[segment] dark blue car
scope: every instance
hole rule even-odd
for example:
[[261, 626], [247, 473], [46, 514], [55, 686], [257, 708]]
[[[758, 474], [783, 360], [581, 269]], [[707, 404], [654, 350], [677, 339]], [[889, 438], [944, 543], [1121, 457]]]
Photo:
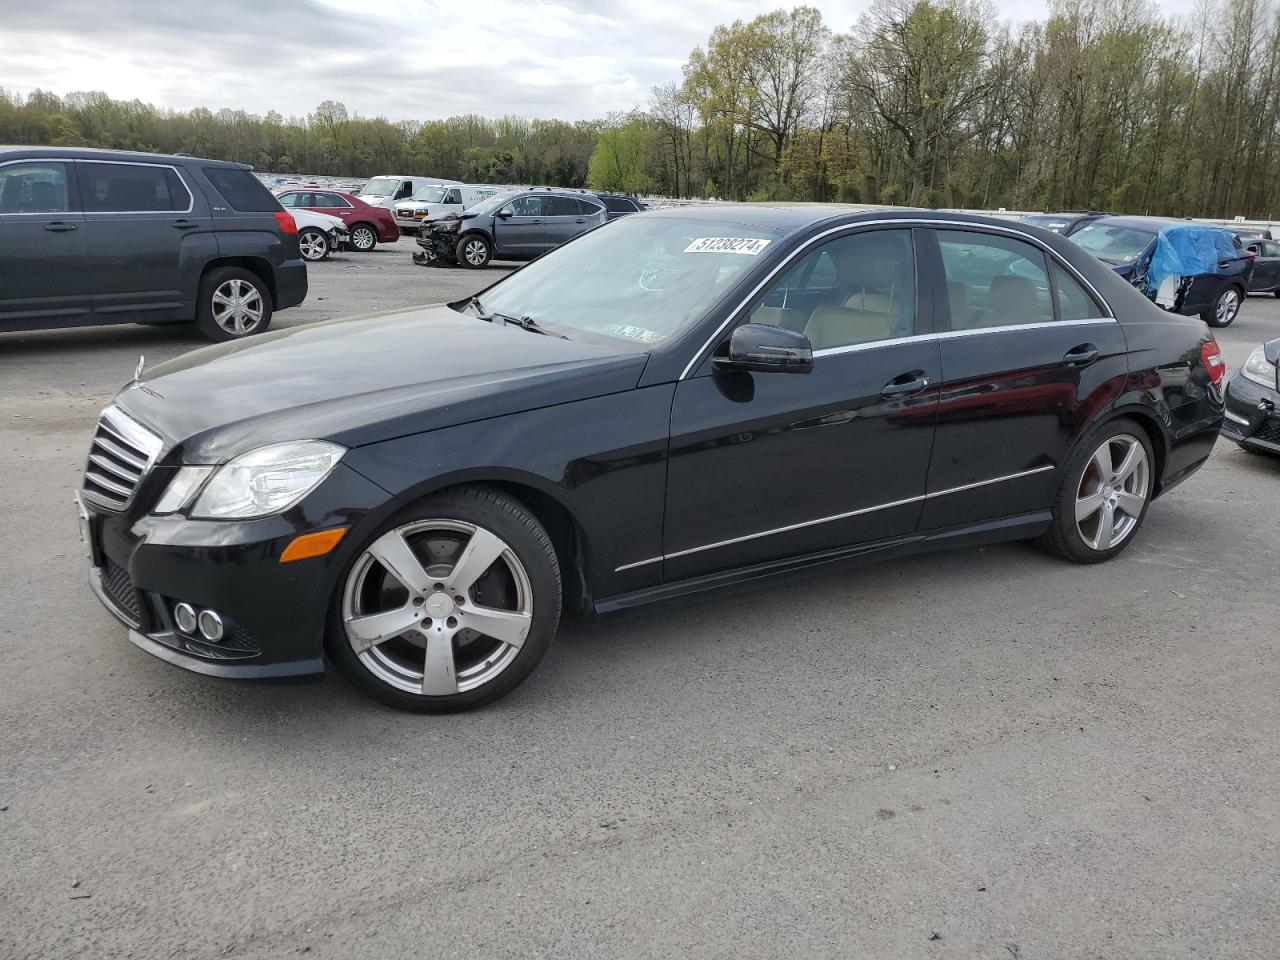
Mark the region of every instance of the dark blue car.
[[1091, 222], [1072, 234], [1070, 239], [1107, 264], [1164, 309], [1185, 315], [1198, 315], [1212, 327], [1227, 327], [1236, 318], [1252, 277], [1254, 258], [1230, 230], [1181, 220], [1132, 216], [1110, 216]]

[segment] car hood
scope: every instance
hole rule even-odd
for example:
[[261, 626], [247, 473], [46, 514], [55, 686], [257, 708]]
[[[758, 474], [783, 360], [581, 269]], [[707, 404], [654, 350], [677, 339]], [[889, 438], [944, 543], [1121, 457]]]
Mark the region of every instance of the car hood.
[[159, 433], [184, 463], [219, 463], [264, 444], [286, 440], [327, 439], [351, 447], [477, 420], [634, 389], [649, 355], [627, 349], [541, 335], [515, 327], [491, 324], [443, 305], [304, 326], [197, 350], [151, 369], [120, 393], [117, 405]]

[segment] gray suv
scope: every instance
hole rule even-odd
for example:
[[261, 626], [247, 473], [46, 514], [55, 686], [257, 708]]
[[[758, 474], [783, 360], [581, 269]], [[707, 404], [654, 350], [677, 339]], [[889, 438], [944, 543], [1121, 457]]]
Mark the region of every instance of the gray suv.
[[307, 293], [306, 265], [300, 257], [297, 224], [246, 165], [188, 157], [77, 148], [0, 147], [0, 331], [126, 323], [160, 324], [194, 322], [210, 340], [231, 340], [266, 331], [274, 311], [301, 304]]
[[607, 221], [608, 213], [600, 200], [591, 194], [543, 189], [533, 189], [495, 195], [458, 214], [424, 225], [417, 241], [424, 251], [413, 256], [418, 264], [455, 263], [474, 269], [484, 268], [492, 259], [528, 261]]

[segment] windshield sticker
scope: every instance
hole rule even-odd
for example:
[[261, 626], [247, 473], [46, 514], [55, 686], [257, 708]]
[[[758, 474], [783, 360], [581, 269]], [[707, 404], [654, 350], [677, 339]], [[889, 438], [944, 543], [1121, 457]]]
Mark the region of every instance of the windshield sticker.
[[660, 333], [640, 327], [631, 325], [616, 325], [606, 331], [608, 334], [645, 343], [651, 343], [660, 340], [662, 336]]
[[683, 252], [688, 253], [726, 253], [756, 256], [771, 242], [767, 239], [723, 237], [695, 238]]

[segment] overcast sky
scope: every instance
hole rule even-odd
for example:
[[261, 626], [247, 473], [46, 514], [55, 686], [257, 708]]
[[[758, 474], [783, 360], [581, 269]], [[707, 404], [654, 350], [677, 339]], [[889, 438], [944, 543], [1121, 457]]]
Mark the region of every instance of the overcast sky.
[[[102, 90], [112, 96], [182, 109], [199, 106], [304, 115], [324, 99], [342, 100], [353, 113], [402, 119], [428, 119], [468, 113], [587, 119], [645, 104], [651, 86], [678, 78], [691, 47], [704, 43], [716, 24], [795, 4], [763, 0], [473, 0], [127, 0], [4, 0], [0, 26], [0, 86], [26, 94], [39, 87], [63, 94], [75, 90]], [[821, 0], [816, 4], [833, 30], [846, 33], [869, 0]], [[1044, 16], [1045, 3], [1034, 0], [995, 0], [1001, 17], [1017, 21]], [[1193, 0], [1163, 0], [1158, 7], [1167, 14], [1185, 12]]]

